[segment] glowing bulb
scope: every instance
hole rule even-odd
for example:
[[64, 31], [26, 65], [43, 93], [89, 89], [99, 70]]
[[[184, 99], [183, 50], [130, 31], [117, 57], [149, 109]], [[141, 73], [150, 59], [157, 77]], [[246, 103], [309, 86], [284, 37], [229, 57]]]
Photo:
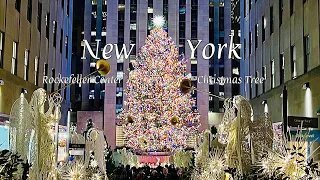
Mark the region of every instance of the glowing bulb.
[[154, 26], [158, 27], [162, 27], [163, 26], [165, 21], [163, 16], [158, 15], [153, 18], [153, 22]]

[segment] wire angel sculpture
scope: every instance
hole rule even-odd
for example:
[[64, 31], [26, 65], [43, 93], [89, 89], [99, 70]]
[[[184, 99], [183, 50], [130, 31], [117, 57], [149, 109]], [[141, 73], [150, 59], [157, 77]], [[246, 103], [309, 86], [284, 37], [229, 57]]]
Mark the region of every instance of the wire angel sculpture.
[[252, 163], [251, 150], [250, 127], [252, 121], [252, 117], [253, 113], [252, 108], [250, 104], [244, 97], [240, 96], [234, 96], [236, 97], [226, 99], [224, 103], [225, 111], [222, 122], [218, 127], [218, 138], [219, 142], [226, 145], [225, 151], [228, 156], [226, 161], [229, 167], [236, 168], [242, 176], [250, 171], [250, 167]]
[[[52, 136], [53, 129], [51, 128], [61, 119], [61, 114], [60, 109], [63, 98], [57, 93], [47, 96], [45, 89], [38, 88], [33, 94], [29, 103], [24, 97], [23, 94], [15, 102], [12, 107], [10, 115], [10, 127], [9, 131], [10, 137], [10, 150], [13, 152], [19, 153], [24, 160], [32, 164], [29, 176], [30, 179], [54, 179], [55, 175], [56, 156], [55, 155], [54, 142]], [[46, 102], [49, 108], [45, 111]]]

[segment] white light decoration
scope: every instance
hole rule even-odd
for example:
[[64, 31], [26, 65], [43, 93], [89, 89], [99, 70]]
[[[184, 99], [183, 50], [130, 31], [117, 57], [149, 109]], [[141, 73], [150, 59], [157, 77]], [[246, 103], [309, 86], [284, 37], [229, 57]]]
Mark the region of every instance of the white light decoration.
[[165, 20], [163, 16], [157, 15], [153, 18], [153, 25], [157, 27], [163, 27], [163, 26], [165, 22]]

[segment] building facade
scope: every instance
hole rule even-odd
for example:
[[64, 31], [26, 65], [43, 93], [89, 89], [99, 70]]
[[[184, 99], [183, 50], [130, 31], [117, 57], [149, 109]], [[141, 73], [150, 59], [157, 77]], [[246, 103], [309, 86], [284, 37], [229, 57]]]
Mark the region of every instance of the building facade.
[[[128, 49], [132, 43], [136, 45], [128, 59], [121, 58], [117, 60], [115, 50], [110, 54], [111, 58], [108, 60], [111, 66], [111, 71], [108, 77], [117, 77], [122, 80], [118, 83], [95, 84], [93, 83], [85, 85], [74, 92], [74, 97], [76, 104], [77, 110], [86, 111], [104, 111], [104, 116], [103, 129], [110, 145], [114, 148], [116, 147], [116, 129], [122, 129], [116, 126], [119, 122], [118, 117], [125, 107], [123, 103], [126, 98], [123, 91], [126, 87], [126, 79], [127, 69], [132, 68], [131, 62], [136, 60], [135, 59], [140, 47], [144, 45], [145, 40], [153, 26], [152, 21], [153, 17], [157, 15], [163, 15], [166, 21], [164, 27], [168, 34], [174, 41], [179, 49], [180, 54], [184, 54], [189, 59], [188, 72], [192, 74], [193, 85], [199, 89], [217, 95], [224, 97], [228, 97], [239, 94], [240, 89], [240, 85], [222, 84], [209, 84], [209, 82], [202, 82], [205, 77], [223, 76], [228, 77], [239, 77], [240, 61], [228, 59], [228, 52], [225, 48], [222, 53], [222, 57], [218, 59], [217, 49], [215, 49], [216, 53], [208, 60], [204, 59], [202, 52], [207, 43], [213, 43], [217, 48], [219, 44], [229, 43], [230, 39], [230, 34], [234, 34], [234, 43], [240, 43], [240, 20], [233, 15], [239, 13], [240, 5], [238, 1], [226, 0], [162, 0], [158, 1], [154, 0], [113, 0], [109, 1], [101, 0], [93, 0], [91, 1], [83, 1], [79, 7], [84, 7], [83, 24], [83, 31], [77, 33], [78, 37], [82, 37], [89, 42], [92, 48], [95, 53], [99, 44], [98, 54], [105, 44], [118, 44], [120, 50], [124, 43]], [[198, 110], [201, 116], [201, 130], [209, 128], [209, 125], [217, 124], [216, 120], [209, 122], [209, 117], [221, 119], [220, 115], [215, 116], [214, 113], [219, 114], [223, 112], [223, 100], [210, 97], [206, 93], [193, 92], [192, 96], [196, 101], [196, 106], [193, 108]], [[94, 70], [96, 59], [92, 58], [86, 47], [85, 56], [82, 60], [81, 66], [76, 66], [81, 69], [83, 74], [88, 74]], [[191, 52], [187, 40], [190, 40], [195, 47], [199, 40], [202, 40], [195, 53], [195, 58], [190, 60]], [[83, 56], [82, 52], [85, 44], [82, 42], [81, 51], [77, 51], [78, 55], [76, 59]], [[207, 47], [206, 55], [208, 56], [213, 52]], [[79, 40], [77, 44], [81, 44]]]
[[274, 122], [286, 122], [286, 114], [289, 116], [316, 117], [320, 107], [320, 87], [318, 84], [320, 80], [319, 40], [320, 6], [319, 1], [315, 0], [292, 0], [288, 1], [284, 0], [241, 0], [241, 32], [242, 30], [241, 41], [242, 46], [241, 53], [242, 58], [241, 65], [241, 77], [245, 79], [245, 76], [260, 77], [266, 79], [261, 83], [250, 82], [241, 84], [241, 92], [246, 98], [250, 99], [254, 112], [255, 118], [267, 111]]
[[[63, 86], [63, 84], [52, 84], [43, 82], [43, 76], [56, 77], [60, 74], [64, 77], [68, 77], [71, 72], [72, 30], [73, 0], [0, 0], [0, 78], [1, 82], [0, 89], [0, 114], [3, 120], [8, 120], [12, 104], [19, 97], [21, 92], [25, 93], [25, 97], [30, 100], [33, 91], [40, 87], [45, 88], [49, 93]], [[62, 118], [61, 123], [66, 124], [67, 111], [70, 104], [70, 92], [68, 88], [61, 92], [64, 99], [62, 106]]]

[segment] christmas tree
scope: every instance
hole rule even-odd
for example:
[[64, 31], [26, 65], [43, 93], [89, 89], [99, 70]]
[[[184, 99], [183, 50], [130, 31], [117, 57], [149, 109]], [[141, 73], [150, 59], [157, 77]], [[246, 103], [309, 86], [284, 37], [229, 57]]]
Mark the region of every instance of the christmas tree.
[[186, 148], [187, 142], [197, 131], [200, 125], [199, 121], [200, 115], [193, 111], [192, 107], [195, 103], [190, 94], [183, 94], [179, 89], [180, 82], [186, 78], [186, 65], [187, 61], [183, 56], [179, 56], [178, 50], [173, 41], [162, 28], [163, 17], [156, 17], [154, 20], [155, 29], [151, 30], [150, 35], [146, 38], [145, 45], [141, 47], [139, 54], [136, 60], [133, 64], [134, 70], [130, 71], [125, 92], [127, 97], [125, 104], [128, 110], [124, 110], [121, 116], [123, 122], [124, 133], [128, 141], [128, 147], [145, 151], [171, 151], [178, 148], [182, 149]]

